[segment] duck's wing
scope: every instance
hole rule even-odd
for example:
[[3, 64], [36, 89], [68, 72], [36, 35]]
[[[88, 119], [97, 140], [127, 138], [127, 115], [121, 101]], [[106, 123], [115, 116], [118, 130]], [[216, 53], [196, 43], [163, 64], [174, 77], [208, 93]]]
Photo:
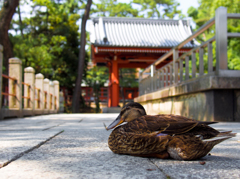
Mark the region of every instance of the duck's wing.
[[198, 124], [203, 124], [208, 125], [216, 123], [217, 123], [219, 122], [211, 121], [198, 121], [193, 119], [178, 115], [170, 114], [162, 114], [158, 115], [155, 115], [161, 118], [162, 119], [168, 120], [169, 121], [184, 122], [192, 122], [190, 121], [198, 122]]
[[182, 134], [187, 132], [194, 128], [196, 126], [200, 124], [202, 124], [202, 122], [187, 118], [182, 116], [172, 115], [156, 115], [154, 116], [146, 115], [132, 121], [126, 124], [125, 130], [131, 132], [129, 131], [149, 132], [155, 132], [167, 134]]

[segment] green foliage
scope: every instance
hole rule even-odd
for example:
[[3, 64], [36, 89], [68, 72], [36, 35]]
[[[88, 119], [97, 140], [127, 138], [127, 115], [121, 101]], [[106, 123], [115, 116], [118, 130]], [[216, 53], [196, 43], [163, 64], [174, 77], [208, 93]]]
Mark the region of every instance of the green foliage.
[[138, 87], [138, 79], [136, 77], [137, 70], [132, 68], [126, 68], [124, 69], [120, 69], [120, 86], [123, 87]]
[[94, 112], [100, 112], [100, 108], [99, 101], [100, 103], [99, 96], [100, 88], [104, 86], [104, 83], [106, 83], [109, 77], [108, 72], [108, 68], [104, 67], [102, 67], [94, 66], [94, 67], [89, 69], [87, 72], [86, 78], [84, 80], [87, 85], [93, 87], [94, 97], [95, 104], [96, 106], [96, 111]]
[[[92, 14], [97, 14], [98, 16], [111, 17], [135, 17], [156, 18], [172, 18], [176, 15], [179, 15], [179, 17], [183, 17], [180, 10], [176, 10], [180, 3], [178, 3], [173, 0], [137, 0], [129, 1], [129, 3], [123, 3], [119, 2], [116, 0], [100, 0], [99, 3], [94, 3], [95, 7], [91, 11]], [[135, 8], [134, 9], [133, 4], [138, 5], [136, 6], [140, 8]]]
[[178, 15], [182, 16], [181, 11], [179, 10], [177, 10], [177, 8], [180, 4], [176, 2], [173, 0], [133, 0], [133, 3], [137, 4], [141, 6], [141, 10], [139, 11], [147, 13], [147, 18], [172, 18], [170, 19], [174, 18], [174, 16], [178, 14]]
[[90, 86], [95, 85], [93, 84], [98, 84], [96, 85], [102, 88], [108, 79], [108, 68], [104, 67], [101, 67], [95, 66], [87, 70], [87, 74], [85, 80], [84, 78], [85, 83], [89, 85]]
[[229, 61], [228, 65], [229, 69], [238, 70], [240, 70], [240, 51], [239, 53], [240, 45], [240, 40], [238, 39], [232, 39], [229, 41], [228, 50], [228, 57]]
[[[240, 0], [233, 0], [229, 1], [217, 0], [210, 1], [206, 0], [199, 0], [200, 5], [197, 9], [191, 6], [188, 10], [188, 15], [193, 18], [196, 24], [196, 29], [197, 29], [207, 22], [209, 20], [215, 16], [215, 13], [216, 9], [222, 6], [227, 8], [227, 12], [230, 13], [240, 13]], [[240, 39], [238, 38], [229, 38], [228, 41], [228, 68], [231, 69], [236, 70], [240, 70]], [[240, 22], [239, 20], [229, 19], [228, 22], [228, 32], [240, 32]], [[198, 39], [201, 42], [211, 38], [215, 33], [215, 26], [214, 26], [202, 34]], [[216, 53], [217, 52], [213, 51], [214, 63], [215, 65], [216, 61]], [[204, 61], [206, 65], [207, 59], [205, 57]], [[215, 44], [213, 44], [213, 49], [215, 49]]]
[[91, 11], [92, 14], [97, 14], [98, 16], [111, 17], [138, 17], [138, 10], [133, 8], [132, 5], [132, 3], [121, 3], [116, 1], [118, 0], [100, 0], [100, 2], [98, 3], [94, 3], [94, 6]]
[[[22, 21], [18, 20], [13, 21], [13, 29], [18, 33], [11, 38], [14, 45], [13, 49], [15, 55], [22, 59], [24, 67], [30, 66], [35, 68], [36, 73], [42, 73], [47, 78], [59, 80], [61, 86], [69, 87], [72, 88], [72, 84], [75, 83], [77, 74], [77, 68], [79, 45], [79, 37], [77, 21], [81, 18], [77, 13], [79, 9], [77, 0], [68, 0], [60, 3], [50, 0], [33, 0], [32, 13], [32, 17], [24, 18]], [[18, 32], [21, 31], [21, 34]]]

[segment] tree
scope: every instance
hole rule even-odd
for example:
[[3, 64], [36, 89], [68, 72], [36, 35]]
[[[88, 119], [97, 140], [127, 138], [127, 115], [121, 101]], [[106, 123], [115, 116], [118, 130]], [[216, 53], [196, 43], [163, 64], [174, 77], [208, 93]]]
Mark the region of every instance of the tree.
[[94, 100], [96, 107], [95, 112], [100, 112], [100, 108], [99, 101], [100, 103], [99, 96], [100, 88], [103, 87], [104, 87], [104, 85], [107, 81], [109, 77], [108, 76], [108, 68], [104, 67], [102, 67], [94, 66], [94, 67], [90, 69], [87, 71], [87, 75], [85, 79], [84, 80], [87, 85], [92, 87], [93, 88], [94, 96]]
[[136, 76], [137, 70], [133, 68], [124, 68], [120, 69], [120, 80], [119, 85], [120, 83], [120, 89], [123, 102], [123, 107], [125, 104], [125, 97], [123, 88], [126, 87], [138, 87], [138, 79], [136, 79]]
[[138, 13], [139, 13], [137, 9], [135, 9], [132, 7], [132, 3], [125, 3], [117, 2], [117, 0], [100, 0], [99, 3], [94, 3], [95, 7], [92, 8], [91, 13], [97, 15], [97, 16], [110, 17], [139, 17]]
[[8, 68], [8, 59], [12, 57], [13, 57], [13, 52], [12, 47], [8, 34], [8, 29], [9, 31], [11, 21], [16, 9], [16, 8], [19, 4], [19, 0], [4, 0], [2, 8], [0, 12], [0, 44], [3, 45], [4, 48], [3, 53], [4, 60], [3, 65], [4, 65], [7, 72]]
[[[119, 2], [116, 0], [100, 0], [99, 4], [94, 2], [95, 8], [93, 8], [91, 12], [95, 13], [99, 16], [110, 17], [135, 17], [156, 18], [172, 18], [176, 15], [183, 17], [180, 10], [176, 10], [180, 3], [178, 3], [173, 0], [135, 0], [131, 1], [128, 3], [123, 3]], [[133, 4], [137, 4], [140, 8], [135, 8], [134, 9]]]
[[141, 7], [140, 11], [145, 14], [147, 14], [148, 15], [144, 17], [151, 18], [174, 18], [175, 15], [183, 16], [180, 10], [177, 10], [177, 8], [180, 4], [178, 3], [173, 0], [133, 0], [133, 3], [140, 5]]
[[50, 0], [43, 1], [41, 0], [34, 0], [31, 8], [35, 15], [33, 16], [22, 18], [21, 15], [20, 8], [18, 8], [18, 19], [13, 21], [12, 26], [16, 33], [11, 39], [14, 45], [13, 46], [14, 54], [23, 60], [23, 67], [31, 66], [35, 69], [36, 73], [42, 73], [47, 78], [59, 80], [61, 86], [63, 86], [72, 89], [72, 84], [76, 82], [79, 41], [79, 37], [77, 21], [81, 18], [78, 12], [79, 8], [75, 1], [68, 1], [61, 3]]
[[72, 104], [72, 112], [75, 113], [79, 112], [79, 109], [80, 105], [79, 101], [81, 94], [81, 85], [84, 68], [85, 53], [86, 35], [86, 23], [89, 16], [91, 4], [92, 4], [92, 0], [88, 0], [87, 3], [85, 10], [85, 11], [82, 17], [81, 30], [80, 47], [79, 51], [78, 64], [78, 68], [77, 72], [78, 72], [76, 83], [74, 90]]

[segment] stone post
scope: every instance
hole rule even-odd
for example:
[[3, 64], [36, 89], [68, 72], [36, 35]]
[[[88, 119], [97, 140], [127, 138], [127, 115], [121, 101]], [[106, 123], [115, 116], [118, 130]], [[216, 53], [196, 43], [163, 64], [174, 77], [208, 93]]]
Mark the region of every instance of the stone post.
[[151, 72], [150, 70], [151, 76], [151, 92], [153, 92], [155, 88], [155, 83], [154, 85], [155, 82], [154, 77], [156, 69], [154, 65], [151, 65]]
[[[2, 93], [1, 95], [2, 91], [2, 69], [3, 57], [2, 50], [3, 52], [3, 47], [4, 46], [0, 45], [0, 110], [1, 112], [2, 102]], [[0, 114], [0, 118], [1, 120], [1, 116]]]
[[[29, 97], [29, 99], [25, 98], [24, 99], [24, 109], [30, 110], [34, 111], [35, 105], [35, 71], [32, 67], [28, 67], [24, 69], [24, 97]], [[27, 84], [29, 85], [26, 85]]]
[[47, 111], [50, 109], [50, 103], [49, 105], [50, 100], [48, 99], [50, 99], [49, 94], [50, 90], [49, 92], [49, 79], [45, 78], [43, 82], [44, 84], [44, 110]]
[[42, 110], [44, 109], [44, 85], [43, 81], [44, 77], [41, 73], [39, 73], [35, 75], [35, 87], [39, 89], [40, 90], [38, 94], [38, 90], [36, 88], [36, 96], [37, 94], [36, 98], [41, 100], [39, 101], [35, 101], [35, 109]]
[[54, 95], [55, 97], [54, 90], [54, 85], [52, 81], [50, 81], [50, 110], [54, 110]]
[[54, 87], [54, 100], [55, 98], [54, 103], [54, 107], [56, 104], [56, 109], [55, 109], [58, 113], [59, 109], [59, 100], [60, 102], [59, 97], [59, 82], [56, 80], [53, 81]]
[[228, 68], [227, 48], [227, 8], [223, 7], [219, 7], [216, 11], [215, 16], [215, 24], [216, 36], [215, 34], [216, 40], [216, 73], [218, 74], [223, 70], [227, 70]]
[[15, 78], [17, 80], [9, 80], [9, 94], [14, 94], [17, 96], [9, 96], [9, 109], [19, 110], [18, 117], [21, 117], [22, 115], [22, 62], [20, 59], [16, 58], [10, 58], [9, 61], [9, 75], [11, 78]]
[[60, 91], [59, 94], [59, 111], [57, 112], [63, 113], [64, 111], [64, 96], [62, 91]]
[[175, 49], [173, 51], [173, 74], [174, 84], [177, 84], [178, 82], [178, 64], [177, 60], [179, 57], [179, 51]]

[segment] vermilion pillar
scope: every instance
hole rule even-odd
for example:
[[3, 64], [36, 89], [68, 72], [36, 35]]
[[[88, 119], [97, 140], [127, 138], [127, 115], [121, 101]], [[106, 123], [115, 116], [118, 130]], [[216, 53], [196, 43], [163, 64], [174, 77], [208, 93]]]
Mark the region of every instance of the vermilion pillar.
[[112, 105], [112, 100], [111, 102], [112, 94], [112, 89], [111, 91], [112, 87], [111, 89], [112, 84], [111, 79], [112, 67], [111, 63], [108, 63], [109, 71], [109, 79], [108, 94], [108, 107], [111, 107]]
[[111, 79], [111, 106], [109, 107], [117, 107], [119, 103], [119, 75], [118, 64], [117, 59], [115, 59], [112, 61], [110, 77]]

